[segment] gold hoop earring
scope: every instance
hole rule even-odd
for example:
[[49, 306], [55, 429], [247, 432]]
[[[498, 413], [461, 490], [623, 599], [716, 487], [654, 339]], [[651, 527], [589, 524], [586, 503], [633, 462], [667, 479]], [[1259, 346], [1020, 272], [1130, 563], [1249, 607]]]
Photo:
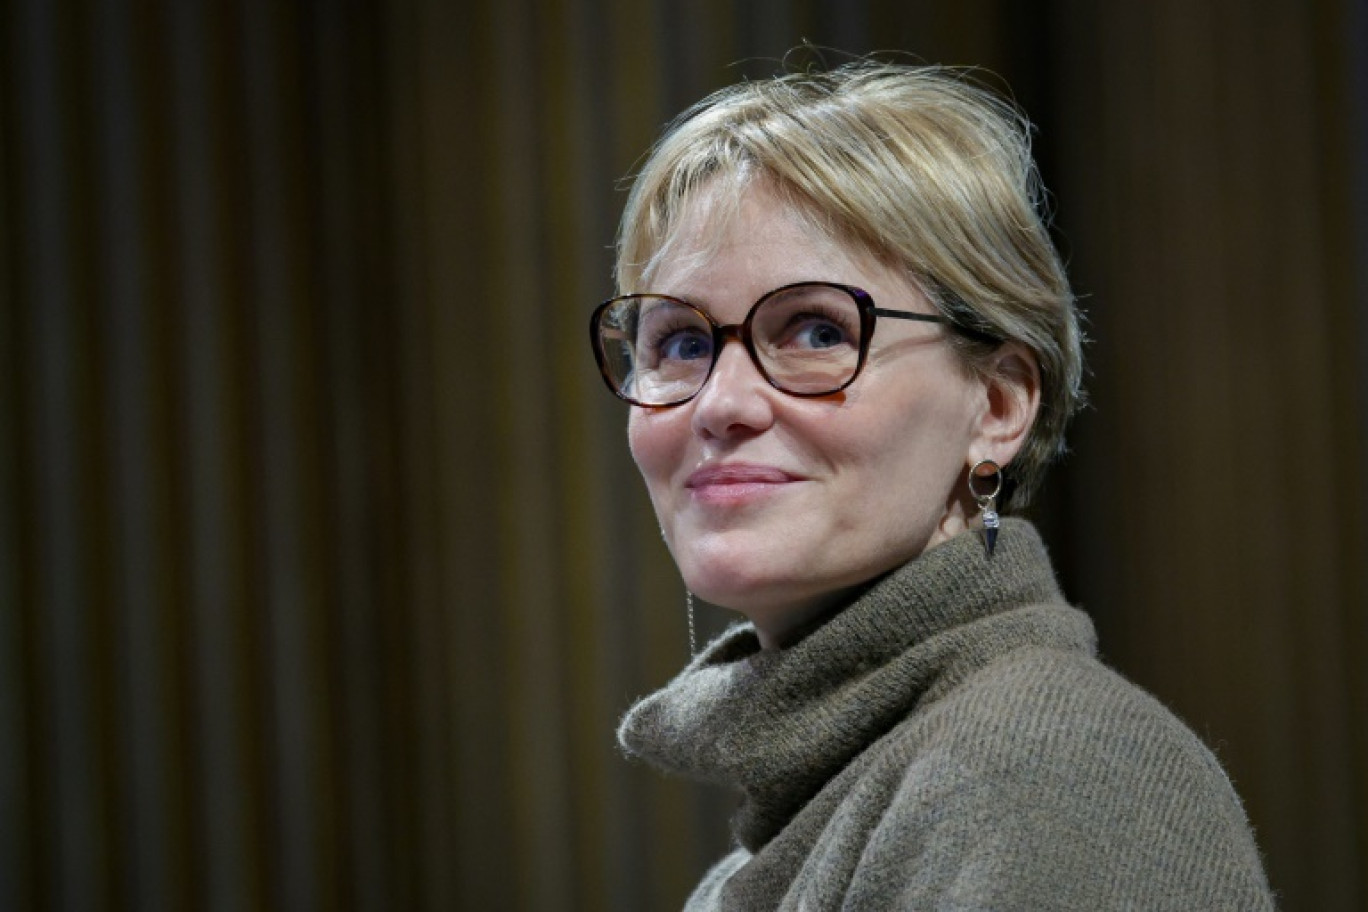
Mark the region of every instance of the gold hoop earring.
[[[969, 490], [979, 508], [987, 558], [992, 559], [1000, 527], [1000, 518], [995, 508], [995, 501], [1002, 489], [1003, 479], [1001, 468], [994, 460], [984, 459], [974, 464], [969, 471], [967, 482]], [[976, 487], [976, 479], [990, 477], [994, 479], [992, 491], [982, 492]], [[982, 467], [991, 467], [991, 472], [979, 473]]]

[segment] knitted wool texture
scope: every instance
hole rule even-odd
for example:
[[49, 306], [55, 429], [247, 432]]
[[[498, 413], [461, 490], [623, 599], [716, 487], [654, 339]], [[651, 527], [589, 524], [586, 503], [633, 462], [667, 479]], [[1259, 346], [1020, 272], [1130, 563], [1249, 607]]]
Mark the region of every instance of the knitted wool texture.
[[1063, 601], [1043, 545], [1028, 522], [1006, 519], [991, 562], [977, 534], [960, 534], [877, 582], [831, 620], [788, 649], [762, 651], [750, 624], [735, 627], [710, 645], [671, 684], [632, 707], [618, 732], [623, 749], [667, 771], [738, 788], [744, 798], [732, 826], [739, 847], [704, 877], [687, 910], [1077, 909], [1254, 910], [1274, 908], [1260, 858], [1239, 799], [1212, 753], [1161, 704], [1098, 662], [1090, 619]]

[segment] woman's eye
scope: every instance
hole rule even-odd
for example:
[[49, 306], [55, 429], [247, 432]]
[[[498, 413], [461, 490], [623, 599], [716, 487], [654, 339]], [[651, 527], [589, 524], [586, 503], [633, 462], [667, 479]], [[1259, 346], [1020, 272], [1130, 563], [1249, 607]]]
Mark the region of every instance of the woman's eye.
[[842, 324], [825, 317], [810, 315], [801, 319], [791, 321], [781, 342], [781, 347], [809, 350], [822, 350], [851, 344], [851, 335]]
[[795, 335], [796, 340], [799, 344], [809, 348], [818, 349], [830, 348], [843, 344], [846, 340], [846, 333], [841, 327], [828, 321], [820, 320], [814, 320], [801, 327]]
[[709, 336], [697, 330], [680, 330], [665, 335], [655, 346], [658, 356], [661, 360], [686, 361], [710, 358], [712, 341]]

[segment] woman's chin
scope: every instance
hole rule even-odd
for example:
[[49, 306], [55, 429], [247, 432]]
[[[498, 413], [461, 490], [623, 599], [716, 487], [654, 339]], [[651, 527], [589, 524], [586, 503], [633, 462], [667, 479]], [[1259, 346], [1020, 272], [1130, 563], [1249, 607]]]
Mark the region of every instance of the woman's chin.
[[821, 595], [823, 578], [828, 570], [819, 551], [807, 545], [802, 536], [771, 528], [748, 528], [714, 532], [680, 529], [681, 534], [671, 542], [673, 555], [689, 590], [707, 602], [752, 616], [754, 612], [782, 611], [788, 606], [801, 604]]
[[770, 609], [786, 601], [785, 590], [791, 589], [791, 581], [768, 578], [743, 570], [708, 568], [684, 573], [685, 584], [695, 596], [711, 604], [749, 615], [753, 612]]
[[741, 613], [752, 621], [781, 617], [794, 612], [802, 612], [804, 606], [815, 600], [811, 588], [798, 585], [791, 565], [776, 568], [767, 574], [759, 562], [732, 559], [724, 562], [708, 561], [691, 563], [684, 571], [684, 579], [690, 591], [697, 597], [711, 604]]
[[794, 587], [791, 579], [782, 582], [749, 577], [744, 582], [733, 578], [724, 583], [712, 579], [690, 586], [690, 591], [703, 601], [737, 612], [753, 624], [757, 631], [762, 647], [769, 649], [788, 645], [825, 621], [842, 596], [840, 592], [816, 593]]

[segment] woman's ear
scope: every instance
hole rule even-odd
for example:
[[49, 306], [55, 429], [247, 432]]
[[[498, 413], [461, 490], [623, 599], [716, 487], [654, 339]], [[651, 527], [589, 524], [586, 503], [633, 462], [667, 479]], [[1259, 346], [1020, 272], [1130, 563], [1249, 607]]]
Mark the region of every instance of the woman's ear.
[[1005, 342], [993, 355], [984, 379], [985, 406], [980, 417], [979, 432], [967, 456], [971, 464], [984, 459], [990, 459], [1004, 466], [1011, 462], [1025, 443], [1040, 406], [1041, 390], [1040, 371], [1034, 355], [1028, 348], [1017, 342]]

